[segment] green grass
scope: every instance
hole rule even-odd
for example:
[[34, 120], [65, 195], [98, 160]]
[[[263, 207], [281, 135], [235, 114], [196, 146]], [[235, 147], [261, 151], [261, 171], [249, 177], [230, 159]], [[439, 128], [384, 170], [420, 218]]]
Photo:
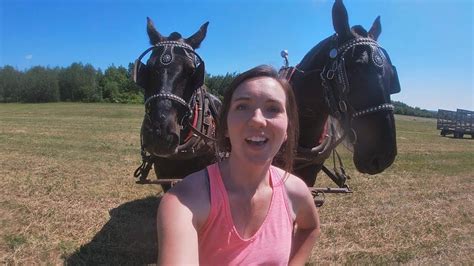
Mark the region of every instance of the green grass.
[[[159, 186], [135, 184], [132, 173], [140, 163], [139, 132], [143, 115], [143, 105], [56, 103], [52, 104], [0, 104], [0, 264], [153, 264], [157, 253], [155, 218], [161, 190]], [[326, 195], [326, 203], [320, 210], [322, 225], [322, 236], [312, 251], [311, 264], [474, 264], [474, 221], [473, 186], [474, 168], [474, 140], [441, 137], [436, 129], [436, 121], [431, 119], [397, 116], [398, 157], [393, 165], [382, 174], [371, 176], [357, 173], [353, 167], [349, 153], [340, 147], [348, 173], [353, 177], [349, 183], [355, 193], [348, 195]], [[322, 173], [318, 178], [318, 186], [332, 185]]]
[[26, 239], [24, 236], [20, 235], [6, 235], [4, 238], [4, 240], [9, 248], [14, 251], [22, 245], [26, 243]]

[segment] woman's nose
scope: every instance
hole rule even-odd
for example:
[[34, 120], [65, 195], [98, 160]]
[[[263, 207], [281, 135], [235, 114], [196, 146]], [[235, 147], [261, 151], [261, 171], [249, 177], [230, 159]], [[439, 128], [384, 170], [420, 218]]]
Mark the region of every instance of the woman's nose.
[[249, 122], [251, 126], [258, 127], [258, 128], [261, 127], [265, 126], [266, 122], [266, 120], [260, 108], [256, 108], [251, 117]]

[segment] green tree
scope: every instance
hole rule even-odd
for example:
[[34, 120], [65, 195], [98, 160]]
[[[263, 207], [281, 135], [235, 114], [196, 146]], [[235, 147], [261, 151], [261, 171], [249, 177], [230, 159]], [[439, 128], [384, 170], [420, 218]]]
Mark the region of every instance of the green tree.
[[62, 70], [59, 75], [58, 80], [59, 78], [60, 97], [62, 101], [80, 101], [91, 102], [102, 101], [102, 96], [99, 87], [97, 83], [97, 72], [92, 65], [86, 64], [85, 66], [80, 63], [74, 63], [68, 67]]
[[205, 79], [205, 83], [209, 90], [209, 92], [217, 96], [222, 100], [225, 91], [233, 80], [238, 74], [234, 72], [235, 73], [227, 73], [224, 75], [216, 75], [214, 76], [206, 73]]
[[30, 69], [26, 72], [22, 83], [23, 83], [22, 89], [20, 94], [21, 96], [21, 101], [26, 102], [38, 103], [41, 102], [54, 102], [59, 101], [60, 97], [59, 96], [58, 73], [58, 69], [52, 69], [46, 68], [39, 66], [37, 66]]
[[437, 112], [435, 111], [430, 111], [425, 109], [421, 109], [418, 107], [412, 107], [402, 102], [394, 101], [392, 101], [392, 105], [393, 104], [395, 108], [394, 113], [397, 114], [415, 116], [432, 118], [436, 118], [437, 116]]
[[117, 67], [113, 66], [113, 65], [106, 69], [104, 74], [101, 78], [99, 82], [102, 92], [103, 99], [109, 102], [124, 103], [131, 103], [129, 102], [138, 103], [143, 102], [143, 96], [142, 89], [139, 87], [132, 81], [130, 69], [130, 64], [128, 70], [121, 66]]
[[21, 82], [23, 75], [23, 73], [13, 68], [12, 66], [6, 65], [0, 69], [0, 102], [16, 102], [20, 101]]

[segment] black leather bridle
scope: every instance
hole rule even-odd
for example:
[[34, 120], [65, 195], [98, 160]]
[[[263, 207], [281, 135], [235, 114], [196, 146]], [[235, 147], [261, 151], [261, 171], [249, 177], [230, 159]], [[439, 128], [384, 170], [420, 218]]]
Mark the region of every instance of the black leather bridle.
[[329, 58], [328, 62], [320, 73], [321, 83], [324, 89], [326, 102], [329, 107], [332, 116], [342, 121], [344, 132], [343, 138], [349, 132], [353, 133], [352, 139], [353, 143], [357, 140], [357, 136], [352, 127], [352, 120], [374, 113], [385, 111], [393, 112], [394, 106], [389, 102], [384, 102], [378, 105], [368, 107], [361, 110], [357, 110], [348, 102], [348, 94], [350, 90], [350, 83], [347, 76], [347, 72], [345, 66], [345, 53], [356, 46], [365, 46], [371, 49], [371, 54], [370, 63], [383, 70], [385, 59], [390, 64], [392, 73], [392, 78], [390, 82], [390, 87], [388, 91], [391, 95], [400, 91], [400, 86], [397, 73], [396, 68], [391, 62], [385, 50], [374, 40], [370, 38], [359, 38], [350, 40], [337, 47], [337, 35], [333, 35], [331, 41], [333, 46], [328, 54]]
[[154, 50], [164, 48], [160, 57], [160, 64], [165, 66], [172, 63], [175, 55], [174, 50], [177, 47], [182, 49], [186, 52], [194, 55], [195, 70], [191, 78], [192, 88], [190, 88], [192, 92], [191, 98], [187, 101], [181, 97], [171, 93], [157, 93], [145, 98], [145, 106], [147, 115], [149, 110], [148, 106], [152, 101], [164, 99], [173, 101], [174, 102], [185, 108], [185, 113], [181, 120], [181, 126], [183, 126], [182, 122], [191, 116], [194, 109], [196, 91], [204, 85], [205, 66], [204, 62], [191, 46], [185, 43], [174, 41], [162, 41], [147, 49], [136, 59], [133, 74], [133, 79], [136, 84], [145, 89], [149, 75], [153, 74], [153, 70], [146, 64], [141, 61], [145, 55]]
[[[336, 34], [329, 38], [332, 46], [329, 50], [328, 63], [321, 69], [302, 70], [297, 67], [288, 67], [287, 65], [280, 70], [280, 77], [291, 80], [295, 71], [305, 76], [312, 75], [319, 72], [320, 77], [326, 103], [329, 109], [330, 115], [340, 121], [344, 130], [343, 134], [337, 139], [329, 132], [325, 137], [321, 143], [314, 147], [310, 148], [299, 146], [297, 152], [295, 170], [313, 164], [323, 164], [330, 154], [344, 139], [348, 135], [347, 132], [352, 133], [352, 143], [357, 142], [357, 136], [352, 127], [352, 120], [374, 113], [385, 111], [393, 112], [394, 106], [389, 102], [384, 102], [378, 105], [368, 107], [361, 110], [357, 110], [350, 105], [348, 99], [348, 94], [350, 90], [350, 85], [345, 66], [344, 55], [352, 48], [356, 46], [368, 46], [372, 51], [371, 63], [382, 69], [386, 60], [390, 64], [392, 73], [392, 79], [390, 83], [389, 93], [394, 94], [400, 92], [400, 86], [397, 73], [396, 68], [391, 62], [386, 52], [375, 40], [368, 38], [359, 38], [348, 41], [339, 46], [337, 36]], [[323, 170], [334, 180], [341, 179], [332, 175], [323, 166]], [[282, 55], [287, 60], [285, 51]], [[341, 161], [341, 169], [343, 169]]]
[[[156, 93], [145, 98], [144, 102], [145, 108], [145, 117], [151, 120], [150, 112], [151, 110], [150, 105], [153, 101], [166, 100], [170, 100], [175, 103], [184, 108], [185, 112], [179, 121], [181, 128], [189, 128], [189, 135], [179, 144], [175, 158], [188, 158], [204, 152], [208, 152], [210, 144], [207, 142], [214, 142], [215, 130], [215, 122], [218, 111], [211, 96], [206, 90], [204, 85], [205, 67], [204, 62], [191, 46], [185, 43], [173, 41], [164, 41], [158, 43], [144, 51], [136, 60], [133, 72], [133, 79], [136, 84], [147, 90], [149, 75], [154, 75], [154, 70], [150, 67], [142, 62], [143, 57], [153, 50], [163, 48], [162, 54], [159, 56], [160, 64], [166, 66], [172, 63], [175, 55], [174, 49], [179, 48], [183, 49], [187, 55], [192, 54], [195, 65], [195, 70], [191, 78], [191, 87], [187, 87], [191, 95], [189, 101], [172, 93]], [[141, 148], [142, 164], [134, 171], [134, 176], [139, 178], [139, 182], [145, 182], [154, 160], [153, 156], [148, 154], [145, 150], [143, 142], [143, 132], [141, 132]], [[189, 122], [190, 118], [194, 118], [195, 124]]]

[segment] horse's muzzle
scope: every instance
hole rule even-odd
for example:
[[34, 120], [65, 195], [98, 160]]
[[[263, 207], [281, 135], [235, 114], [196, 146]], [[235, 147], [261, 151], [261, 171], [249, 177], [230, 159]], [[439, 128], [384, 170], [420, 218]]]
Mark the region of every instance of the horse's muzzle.
[[163, 133], [157, 130], [151, 130], [143, 133], [143, 145], [146, 151], [153, 155], [160, 157], [168, 157], [174, 155], [178, 152], [177, 149], [179, 142], [179, 136], [174, 133], [167, 133], [163, 134]]
[[375, 154], [368, 156], [354, 156], [354, 164], [358, 171], [362, 173], [366, 173], [372, 175], [380, 173], [390, 166], [391, 166], [394, 161], [397, 154], [396, 147], [393, 151], [386, 153]]

